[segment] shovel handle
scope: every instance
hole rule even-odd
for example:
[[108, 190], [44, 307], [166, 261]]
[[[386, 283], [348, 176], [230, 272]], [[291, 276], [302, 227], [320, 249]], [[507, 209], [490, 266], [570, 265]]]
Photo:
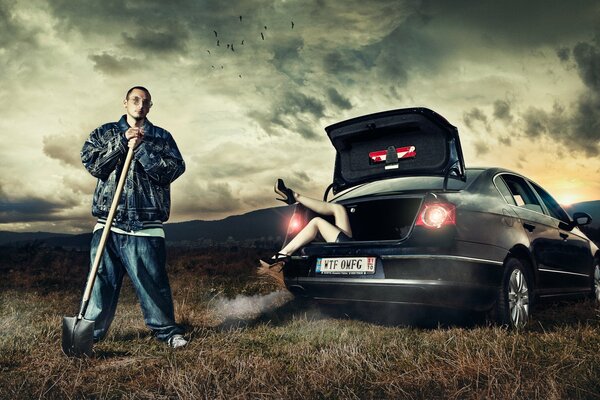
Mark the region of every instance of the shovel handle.
[[133, 156], [134, 148], [130, 147], [127, 154], [121, 173], [118, 183], [111, 205], [104, 229], [97, 249], [92, 267], [90, 271], [84, 293], [80, 312], [78, 316], [79, 319], [83, 318], [83, 315], [91, 294], [95, 279], [106, 243], [118, 205]]

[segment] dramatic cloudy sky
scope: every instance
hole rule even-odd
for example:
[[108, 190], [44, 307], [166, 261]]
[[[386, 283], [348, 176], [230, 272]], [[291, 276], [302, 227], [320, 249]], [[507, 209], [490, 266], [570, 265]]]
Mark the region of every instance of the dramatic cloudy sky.
[[90, 201], [95, 182], [80, 164], [79, 152], [87, 134], [100, 124], [118, 119], [123, 112], [122, 99], [127, 88], [140, 84], [150, 88], [155, 104], [148, 118], [173, 133], [187, 163], [187, 172], [173, 184], [173, 221], [212, 219], [277, 205], [271, 189], [275, 177], [283, 177], [294, 188], [319, 197], [331, 180], [334, 152], [322, 128], [332, 123], [358, 115], [402, 107], [423, 106], [434, 109], [459, 128], [467, 166], [495, 165], [510, 168], [531, 177], [565, 203], [600, 199], [600, 3], [596, 1], [496, 1], [232, 0], [228, 1], [90, 0], [0, 0], [0, 230], [81, 232], [91, 230]]

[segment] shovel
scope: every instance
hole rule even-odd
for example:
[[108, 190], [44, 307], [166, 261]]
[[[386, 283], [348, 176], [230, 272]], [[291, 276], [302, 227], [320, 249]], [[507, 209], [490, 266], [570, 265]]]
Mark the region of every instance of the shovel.
[[68, 356], [91, 356], [93, 343], [94, 321], [83, 318], [88, 305], [95, 279], [110, 230], [123, 188], [133, 155], [133, 147], [130, 147], [127, 154], [106, 222], [99, 244], [92, 267], [89, 274], [79, 313], [76, 317], [63, 317], [62, 332], [62, 350]]

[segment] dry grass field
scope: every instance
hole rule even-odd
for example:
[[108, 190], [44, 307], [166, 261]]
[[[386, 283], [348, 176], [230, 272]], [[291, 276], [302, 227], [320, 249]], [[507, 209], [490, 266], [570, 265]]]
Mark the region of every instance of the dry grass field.
[[590, 301], [546, 306], [539, 308], [533, 321], [521, 332], [510, 332], [484, 323], [424, 328], [378, 322], [372, 318], [350, 317], [341, 312], [331, 316], [310, 305], [296, 301], [273, 283], [258, 277], [254, 271], [259, 253], [254, 250], [169, 249], [169, 267], [177, 317], [187, 327], [190, 344], [185, 348], [174, 351], [153, 339], [144, 325], [137, 301], [130, 286], [125, 285], [112, 329], [107, 339], [95, 346], [95, 357], [85, 359], [67, 358], [60, 351], [61, 317], [75, 315], [87, 271], [87, 254], [57, 249], [31, 248], [0, 248], [0, 399], [77, 399], [81, 398], [170, 399], [335, 399], [374, 398], [415, 399], [600, 399], [600, 309]]

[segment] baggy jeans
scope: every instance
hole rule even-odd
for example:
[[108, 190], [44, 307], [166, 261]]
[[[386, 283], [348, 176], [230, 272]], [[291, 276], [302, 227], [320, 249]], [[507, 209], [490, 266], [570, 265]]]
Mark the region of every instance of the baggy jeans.
[[[157, 339], [165, 341], [175, 334], [180, 334], [184, 332], [183, 328], [175, 323], [174, 310], [170, 286], [166, 270], [166, 261], [165, 240], [161, 237], [135, 236], [111, 232], [108, 237], [93, 288], [89, 303], [85, 312], [86, 319], [95, 321], [94, 334], [94, 340], [98, 341], [105, 337], [114, 317], [125, 271], [130, 278], [140, 303], [146, 325], [152, 330]], [[90, 255], [92, 264], [97, 251], [103, 229], [99, 229], [93, 233]]]

